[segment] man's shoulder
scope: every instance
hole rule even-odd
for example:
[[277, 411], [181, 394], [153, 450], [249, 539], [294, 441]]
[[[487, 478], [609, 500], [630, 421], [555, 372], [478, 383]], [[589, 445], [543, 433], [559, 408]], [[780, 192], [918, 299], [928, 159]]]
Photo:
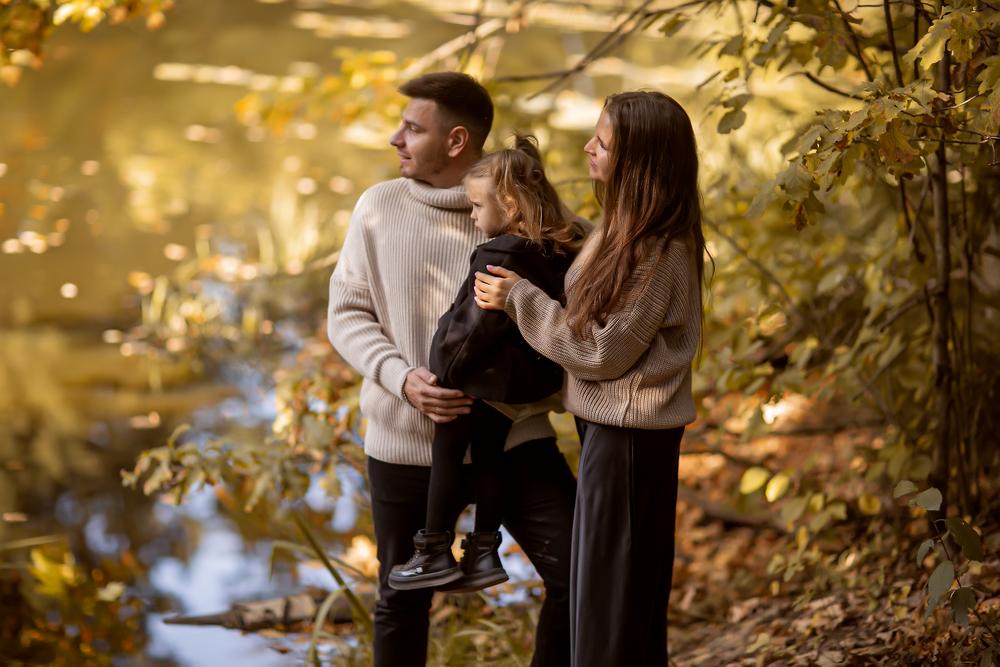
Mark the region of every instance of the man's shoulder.
[[352, 219], [354, 224], [361, 224], [367, 228], [384, 224], [386, 218], [392, 219], [406, 205], [406, 201], [409, 197], [405, 178], [397, 178], [374, 184], [363, 191], [354, 205]]
[[388, 180], [377, 183], [364, 190], [358, 200], [359, 204], [363, 201], [367, 201], [372, 202], [382, 200], [388, 197], [407, 193], [407, 179], [402, 177], [397, 178]]

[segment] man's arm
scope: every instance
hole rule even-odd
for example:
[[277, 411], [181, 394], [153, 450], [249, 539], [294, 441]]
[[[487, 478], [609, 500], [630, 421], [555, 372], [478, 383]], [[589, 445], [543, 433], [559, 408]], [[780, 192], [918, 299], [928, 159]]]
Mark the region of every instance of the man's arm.
[[436, 422], [452, 421], [454, 415], [468, 413], [466, 406], [470, 403], [460, 391], [443, 389], [435, 386], [437, 380], [427, 369], [411, 366], [386, 334], [378, 319], [368, 280], [369, 272], [365, 220], [367, 199], [364, 193], [356, 205], [337, 265], [330, 280], [327, 331], [329, 340], [345, 360], [362, 375], [415, 407]]
[[369, 271], [365, 223], [367, 198], [364, 193], [356, 205], [337, 265], [330, 280], [327, 330], [330, 341], [345, 360], [361, 374], [402, 399], [402, 390], [406, 375], [415, 368], [408, 363], [394, 343], [388, 338], [378, 320], [369, 284]]

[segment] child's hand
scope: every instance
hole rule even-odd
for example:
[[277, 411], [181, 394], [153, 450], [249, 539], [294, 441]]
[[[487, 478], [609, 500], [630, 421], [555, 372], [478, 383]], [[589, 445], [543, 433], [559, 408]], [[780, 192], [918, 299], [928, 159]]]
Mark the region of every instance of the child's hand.
[[504, 310], [508, 294], [514, 285], [522, 279], [519, 275], [505, 268], [499, 266], [487, 265], [487, 269], [490, 273], [476, 272], [475, 293], [475, 302], [481, 308], [487, 310]]

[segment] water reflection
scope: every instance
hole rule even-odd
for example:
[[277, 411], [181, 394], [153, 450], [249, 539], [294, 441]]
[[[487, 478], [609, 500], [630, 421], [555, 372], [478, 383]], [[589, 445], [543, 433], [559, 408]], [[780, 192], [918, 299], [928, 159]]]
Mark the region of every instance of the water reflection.
[[[171, 557], [158, 559], [148, 574], [149, 585], [159, 593], [172, 599], [172, 612], [188, 615], [217, 613], [228, 609], [233, 602], [287, 594], [291, 587], [287, 576], [270, 577], [269, 572], [270, 546], [262, 542], [248, 547], [236, 528], [219, 513], [214, 493], [209, 488], [192, 495], [189, 502], [179, 507], [156, 505], [154, 516], [164, 526], [184, 518], [197, 522], [200, 532], [197, 547], [186, 559]], [[150, 614], [146, 625], [150, 638], [148, 653], [153, 656], [168, 656], [182, 666], [238, 664], [254, 667], [288, 664], [288, 659], [268, 649], [269, 640], [221, 628], [165, 625], [162, 621], [166, 614]]]

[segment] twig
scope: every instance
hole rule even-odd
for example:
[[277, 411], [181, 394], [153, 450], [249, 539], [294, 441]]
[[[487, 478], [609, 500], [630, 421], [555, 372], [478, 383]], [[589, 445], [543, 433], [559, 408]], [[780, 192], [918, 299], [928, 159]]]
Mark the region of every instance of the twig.
[[704, 448], [685, 448], [679, 453], [683, 456], [714, 455], [720, 456], [736, 464], [746, 468], [761, 466], [760, 462], [755, 461], [742, 457], [738, 456], [717, 448], [706, 447]]
[[861, 101], [864, 98], [857, 94], [844, 91], [824, 81], [810, 72], [798, 72], [797, 74], [803, 76], [811, 82], [829, 92], [848, 98]]
[[678, 489], [678, 499], [684, 502], [698, 507], [703, 510], [705, 516], [728, 524], [739, 525], [755, 528], [770, 528], [784, 534], [788, 532], [785, 526], [773, 515], [762, 513], [749, 514], [741, 512], [703, 497], [689, 486], [681, 484]]
[[904, 84], [901, 66], [895, 38], [893, 22], [889, 0], [883, 0], [883, 5], [888, 39], [898, 86], [902, 87]]
[[755, 268], [771, 283], [776, 287], [789, 307], [801, 320], [812, 324], [815, 330], [820, 330], [813, 319], [799, 308], [778, 278], [764, 265], [750, 255], [746, 249], [742, 247], [738, 241], [724, 232], [715, 222], [706, 219], [702, 222], [731, 245], [743, 258]]
[[549, 91], [558, 86], [569, 77], [584, 70], [590, 64], [600, 56], [614, 49], [634, 33], [648, 16], [644, 15], [627, 31], [623, 32], [625, 26], [644, 13], [646, 9], [655, 0], [644, 0], [644, 2], [636, 8], [608, 35], [593, 49], [587, 54], [571, 69], [548, 84], [540, 90], [530, 95], [528, 99], [532, 99]]
[[[517, 75], [510, 75], [494, 78], [495, 83], [517, 83], [551, 79], [555, 79], [542, 90], [532, 94], [532, 98], [545, 92], [558, 85], [568, 77], [582, 72], [592, 63], [618, 46], [648, 20], [688, 8], [706, 4], [706, 0], [691, 0], [672, 7], [651, 11], [644, 10], [654, 0], [647, 0], [635, 9], [609, 33], [607, 34], [573, 67], [536, 73]], [[635, 18], [636, 24], [626, 33], [621, 32]]]
[[856, 52], [856, 56], [866, 76], [869, 81], [874, 81], [874, 78], [863, 56], [862, 50], [860, 42], [849, 21], [846, 14], [842, 8], [839, 0], [833, 0], [834, 4], [839, 12], [846, 31], [849, 35]]

